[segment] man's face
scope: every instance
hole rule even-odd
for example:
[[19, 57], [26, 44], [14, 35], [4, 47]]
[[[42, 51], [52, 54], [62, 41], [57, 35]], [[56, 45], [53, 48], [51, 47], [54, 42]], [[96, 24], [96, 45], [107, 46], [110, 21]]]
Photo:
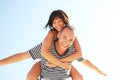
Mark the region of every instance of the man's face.
[[58, 34], [58, 40], [59, 48], [63, 51], [64, 51], [70, 47], [72, 45], [75, 38], [75, 35], [73, 31], [67, 28], [65, 28], [62, 32]]

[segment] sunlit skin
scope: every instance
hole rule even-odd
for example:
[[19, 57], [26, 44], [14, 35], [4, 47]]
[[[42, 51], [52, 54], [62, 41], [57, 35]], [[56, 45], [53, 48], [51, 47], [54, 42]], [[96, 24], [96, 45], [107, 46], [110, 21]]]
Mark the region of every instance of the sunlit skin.
[[58, 49], [56, 50], [61, 50], [61, 53], [63, 50], [63, 52], [67, 50], [73, 43], [75, 38], [75, 36], [74, 32], [70, 30], [67, 28], [65, 28], [62, 32], [57, 35], [57, 36], [59, 39], [58, 40], [58, 44], [56, 48]]
[[[60, 39], [60, 42], [63, 42], [58, 44], [62, 45], [60, 46], [59, 46], [62, 50], [63, 48], [63, 52], [64, 51], [73, 44], [74, 38], [75, 40], [75, 34], [74, 36], [72, 32], [71, 35], [66, 35], [71, 32], [70, 31], [70, 30], [66, 31], [68, 32], [62, 33], [64, 35], [58, 35], [58, 37], [60, 37], [59, 41]], [[60, 32], [64, 26], [64, 23], [62, 19], [58, 17], [56, 17], [53, 21], [53, 26], [58, 32], [58, 34], [60, 34]]]
[[59, 33], [64, 26], [64, 23], [62, 19], [58, 17], [56, 17], [53, 21], [53, 26]]

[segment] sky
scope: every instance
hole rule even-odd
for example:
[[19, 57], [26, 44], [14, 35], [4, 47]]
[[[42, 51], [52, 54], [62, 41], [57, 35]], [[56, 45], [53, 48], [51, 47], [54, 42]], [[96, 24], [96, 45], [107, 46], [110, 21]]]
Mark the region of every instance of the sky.
[[[76, 68], [83, 76], [85, 80], [116, 80], [120, 79], [119, 77], [120, 71], [119, 66], [120, 68], [120, 63], [117, 61], [120, 61], [120, 54], [119, 56], [120, 50], [120, 40], [119, 36], [120, 32], [119, 33], [120, 21], [120, 2], [117, 0], [64, 0], [14, 0], [0, 0], [0, 59], [2, 59], [15, 54], [18, 53], [22, 52], [27, 51], [38, 44], [42, 42], [48, 31], [44, 29], [43, 28], [47, 22], [49, 17], [50, 13], [54, 10], [60, 9], [66, 12], [70, 20], [71, 25], [73, 25], [76, 29], [76, 35], [79, 41], [82, 51], [83, 57], [87, 59], [88, 59], [101, 70], [109, 76], [106, 77], [102, 76], [97, 73], [89, 68], [85, 66], [81, 63], [76, 61], [73, 62], [73, 64]], [[29, 59], [20, 62], [7, 65], [3, 66], [0, 66], [0, 80], [26, 80], [26, 76], [28, 72], [31, 68], [38, 60]]]

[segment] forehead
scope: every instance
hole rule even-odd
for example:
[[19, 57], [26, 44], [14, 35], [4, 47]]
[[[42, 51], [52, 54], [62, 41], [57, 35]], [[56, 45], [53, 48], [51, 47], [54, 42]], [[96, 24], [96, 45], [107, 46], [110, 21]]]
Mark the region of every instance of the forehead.
[[73, 30], [72, 30], [68, 28], [64, 28], [61, 32], [61, 36], [63, 36], [64, 35], [72, 38], [73, 36], [73, 39], [75, 35]]

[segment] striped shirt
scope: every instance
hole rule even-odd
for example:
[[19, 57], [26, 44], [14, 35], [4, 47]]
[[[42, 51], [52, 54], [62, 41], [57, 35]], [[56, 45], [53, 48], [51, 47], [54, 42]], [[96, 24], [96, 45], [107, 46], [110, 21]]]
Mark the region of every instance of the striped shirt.
[[[52, 68], [47, 66], [46, 65], [47, 60], [43, 57], [40, 55], [41, 51], [41, 48], [42, 44], [40, 44], [35, 47], [29, 50], [29, 52], [32, 58], [35, 59], [41, 59], [41, 76], [46, 80], [64, 80], [69, 77], [69, 73], [70, 69], [66, 70], [62, 69], [61, 67], [57, 66], [53, 68], [52, 66]], [[51, 52], [56, 58], [61, 59], [66, 57], [74, 53], [75, 51], [75, 49], [73, 45], [67, 49], [65, 54], [61, 56], [58, 54], [55, 48], [55, 45], [53, 41], [51, 48], [50, 49]], [[78, 59], [78, 61], [82, 61], [84, 59], [82, 57]]]

